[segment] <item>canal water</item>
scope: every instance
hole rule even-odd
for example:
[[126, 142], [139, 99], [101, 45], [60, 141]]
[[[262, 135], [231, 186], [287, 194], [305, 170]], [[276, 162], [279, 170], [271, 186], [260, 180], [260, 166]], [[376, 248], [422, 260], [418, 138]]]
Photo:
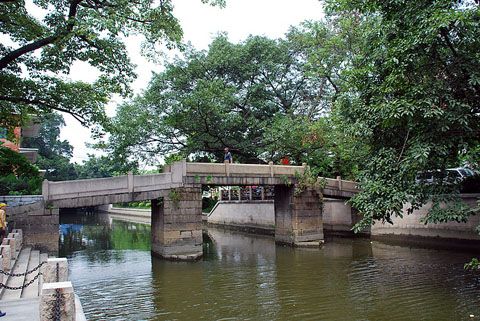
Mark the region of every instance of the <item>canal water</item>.
[[363, 239], [329, 238], [322, 248], [311, 250], [276, 246], [272, 237], [255, 236], [219, 229], [208, 229], [208, 241], [204, 246], [204, 260], [192, 263], [163, 261], [150, 256], [150, 226], [143, 224], [113, 219], [106, 214], [66, 214], [61, 216], [60, 255], [68, 257], [71, 277], [75, 291], [79, 295], [88, 320], [335, 320], [363, 320], [378, 321], [404, 320], [421, 321], [480, 320], [480, 274], [464, 270], [463, 265], [474, 254], [452, 251], [395, 246]]

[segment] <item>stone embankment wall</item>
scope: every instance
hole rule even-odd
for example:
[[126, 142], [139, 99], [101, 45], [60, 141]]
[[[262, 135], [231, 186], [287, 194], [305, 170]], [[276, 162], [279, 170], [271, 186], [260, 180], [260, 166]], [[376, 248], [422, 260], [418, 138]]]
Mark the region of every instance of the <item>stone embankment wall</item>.
[[[274, 200], [268, 200], [266, 201], [220, 201], [212, 210], [208, 217], [208, 223], [241, 227], [246, 227], [275, 230], [275, 223]], [[351, 228], [357, 222], [357, 216], [348, 204], [345, 204], [345, 200], [324, 198], [323, 203], [323, 225], [324, 231], [342, 234], [352, 234]]]
[[245, 201], [221, 201], [217, 203], [208, 216], [208, 223], [214, 224], [253, 228], [275, 230], [274, 200], [254, 201], [243, 200]]
[[22, 229], [24, 234], [24, 244], [31, 246], [36, 249], [54, 255], [58, 255], [59, 245], [58, 246], [59, 234], [59, 209], [45, 209], [45, 205], [41, 196], [0, 196], [0, 202], [6, 203], [7, 207], [6, 211], [8, 224], [10, 229]]
[[[432, 205], [430, 203], [406, 216], [408, 204], [404, 206], [403, 210], [404, 214], [403, 218], [397, 217], [393, 218], [393, 224], [377, 222], [371, 227], [371, 235], [374, 237], [394, 236], [399, 237], [407, 237], [414, 236], [434, 238], [472, 240], [476, 240], [480, 241], [480, 236], [475, 228], [480, 224], [480, 215], [473, 216], [465, 223], [452, 222], [435, 224], [425, 224], [421, 221], [427, 214]], [[462, 194], [462, 199], [465, 203], [472, 207], [476, 206], [478, 200], [480, 200], [480, 194]]]

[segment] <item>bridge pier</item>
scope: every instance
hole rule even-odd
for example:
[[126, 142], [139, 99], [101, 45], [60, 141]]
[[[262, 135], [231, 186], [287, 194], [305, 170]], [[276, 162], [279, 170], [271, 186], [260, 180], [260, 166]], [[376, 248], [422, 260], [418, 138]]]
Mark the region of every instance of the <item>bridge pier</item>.
[[283, 244], [287, 244], [295, 246], [317, 246], [324, 241], [323, 229], [322, 210], [321, 196], [314, 190], [308, 189], [301, 192], [295, 193], [295, 186], [277, 185], [275, 188], [275, 199], [274, 203], [275, 213], [275, 242]]
[[157, 256], [167, 259], [178, 260], [195, 260], [199, 258], [203, 255], [202, 222], [202, 192], [201, 187], [180, 187], [178, 188], [170, 189], [163, 198], [163, 200], [155, 199], [151, 201], [152, 214], [151, 212], [152, 253]]

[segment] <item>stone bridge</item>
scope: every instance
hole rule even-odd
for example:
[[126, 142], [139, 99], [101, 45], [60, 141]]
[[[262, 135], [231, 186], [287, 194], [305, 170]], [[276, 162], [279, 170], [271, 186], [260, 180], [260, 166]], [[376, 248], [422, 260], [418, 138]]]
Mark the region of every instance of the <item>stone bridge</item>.
[[[151, 220], [152, 234], [152, 253], [168, 259], [193, 260], [202, 256], [202, 185], [221, 186], [273, 185], [275, 189], [275, 242], [301, 246], [318, 245], [323, 239], [323, 230], [321, 196], [317, 191], [309, 189], [298, 189], [297, 178], [305, 172], [306, 165], [300, 166], [240, 164], [191, 163], [180, 161], [165, 168], [164, 173], [148, 175], [130, 175], [108, 178], [56, 182], [44, 181], [42, 191], [46, 208], [72, 208], [134, 201], [151, 200], [152, 210]], [[349, 198], [357, 192], [355, 182], [338, 179], [327, 179], [322, 194], [330, 197]]]

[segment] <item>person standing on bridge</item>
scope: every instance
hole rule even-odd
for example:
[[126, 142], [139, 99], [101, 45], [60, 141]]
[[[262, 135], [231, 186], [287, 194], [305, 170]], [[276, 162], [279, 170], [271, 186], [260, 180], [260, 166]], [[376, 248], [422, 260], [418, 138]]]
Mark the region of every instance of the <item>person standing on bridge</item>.
[[233, 159], [231, 153], [229, 151], [228, 147], [225, 147], [224, 152], [225, 153], [224, 156], [224, 161], [228, 161], [229, 163], [233, 163]]

